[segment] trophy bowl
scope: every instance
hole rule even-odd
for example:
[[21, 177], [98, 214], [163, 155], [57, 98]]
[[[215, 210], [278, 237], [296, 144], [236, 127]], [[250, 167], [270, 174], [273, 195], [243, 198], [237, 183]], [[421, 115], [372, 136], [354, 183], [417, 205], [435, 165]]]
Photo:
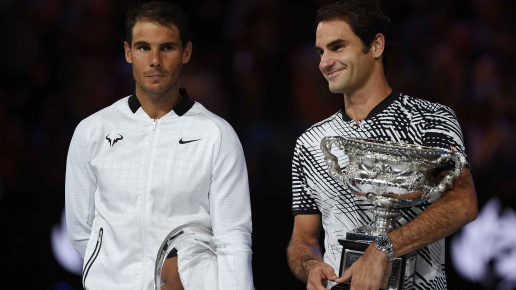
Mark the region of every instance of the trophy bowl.
[[[329, 168], [329, 174], [334, 178], [345, 184], [355, 196], [368, 201], [374, 205], [375, 220], [368, 226], [355, 229], [356, 232], [363, 232], [375, 235], [385, 235], [394, 228], [394, 223], [399, 214], [401, 208], [416, 206], [427, 201], [431, 202], [439, 198], [444, 191], [450, 188], [454, 181], [459, 175], [466, 163], [466, 158], [463, 154], [455, 150], [378, 140], [368, 139], [346, 138], [337, 136], [323, 138], [321, 142], [321, 148]], [[337, 157], [330, 152], [334, 146], [346, 153], [349, 161], [344, 171], [340, 168]]]
[[[372, 204], [373, 219], [370, 223], [353, 229], [346, 233], [346, 238], [337, 240], [343, 246], [340, 265], [339, 276], [361, 257], [371, 242], [380, 236], [386, 235], [396, 228], [396, 222], [401, 214], [401, 209], [418, 205], [436, 200], [453, 185], [454, 180], [459, 176], [461, 171], [467, 163], [464, 154], [453, 149], [448, 149], [369, 139], [348, 138], [335, 136], [322, 138], [320, 147], [325, 157], [329, 175], [349, 188], [355, 196]], [[382, 289], [394, 290], [405, 289], [413, 289], [414, 272], [417, 255], [416, 251], [400, 257], [395, 258], [392, 264], [392, 270], [386, 286]], [[343, 151], [349, 160], [343, 171], [338, 162], [338, 157], [331, 153], [333, 146]], [[332, 289], [349, 289], [349, 283], [335, 285]]]

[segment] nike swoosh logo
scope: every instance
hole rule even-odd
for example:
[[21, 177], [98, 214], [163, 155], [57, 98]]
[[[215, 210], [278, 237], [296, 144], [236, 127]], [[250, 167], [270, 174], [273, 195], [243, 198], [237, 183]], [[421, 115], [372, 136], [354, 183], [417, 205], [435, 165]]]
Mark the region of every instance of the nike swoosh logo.
[[193, 142], [201, 140], [201, 139], [190, 140], [184, 141], [183, 141], [182, 137], [179, 141], [179, 144], [184, 144]]

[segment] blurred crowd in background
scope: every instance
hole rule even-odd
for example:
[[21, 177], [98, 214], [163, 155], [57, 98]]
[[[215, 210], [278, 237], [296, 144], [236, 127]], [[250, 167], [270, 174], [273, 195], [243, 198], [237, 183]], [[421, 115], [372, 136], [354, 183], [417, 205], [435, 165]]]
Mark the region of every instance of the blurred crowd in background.
[[[80, 289], [80, 277], [63, 269], [55, 259], [50, 248], [50, 229], [60, 223], [64, 204], [64, 181], [67, 150], [74, 130], [80, 120], [123, 97], [135, 93], [131, 67], [125, 60], [123, 50], [125, 15], [128, 7], [139, 1], [89, 0], [0, 0], [0, 30], [4, 44], [0, 48], [0, 216], [1, 236], [0, 273], [1, 281], [10, 281], [24, 289]], [[319, 57], [314, 49], [315, 26], [314, 19], [317, 8], [328, 1], [306, 0], [200, 0], [196, 1], [178, 1], [189, 15], [194, 37], [192, 61], [186, 65], [180, 82], [193, 98], [231, 123], [242, 141], [249, 171], [253, 213], [253, 263], [256, 289], [305, 289], [288, 271], [285, 251], [291, 231], [291, 160], [296, 139], [307, 127], [339, 110], [343, 101], [342, 94], [331, 94], [318, 68]], [[491, 199], [499, 200], [503, 209], [516, 209], [516, 79], [515, 2], [510, 0], [387, 0], [379, 2], [396, 27], [396, 47], [387, 67], [387, 77], [392, 87], [401, 92], [447, 105], [454, 109], [462, 126], [468, 155], [476, 185], [480, 209]], [[454, 270], [450, 261], [449, 289], [495, 289], [500, 277], [492, 277], [489, 283], [467, 280]], [[516, 254], [516, 240], [508, 250]]]

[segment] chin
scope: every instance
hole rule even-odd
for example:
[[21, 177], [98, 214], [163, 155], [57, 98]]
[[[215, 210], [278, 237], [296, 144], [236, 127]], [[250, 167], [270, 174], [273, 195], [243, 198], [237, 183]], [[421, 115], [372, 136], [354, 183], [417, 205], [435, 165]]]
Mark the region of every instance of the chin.
[[330, 91], [330, 92], [335, 93], [342, 93], [343, 91], [343, 89], [342, 82], [338, 82], [335, 80], [333, 80], [328, 82], [328, 87]]
[[329, 91], [332, 93], [341, 93], [343, 92], [341, 88], [337, 87], [335, 87], [329, 86]]

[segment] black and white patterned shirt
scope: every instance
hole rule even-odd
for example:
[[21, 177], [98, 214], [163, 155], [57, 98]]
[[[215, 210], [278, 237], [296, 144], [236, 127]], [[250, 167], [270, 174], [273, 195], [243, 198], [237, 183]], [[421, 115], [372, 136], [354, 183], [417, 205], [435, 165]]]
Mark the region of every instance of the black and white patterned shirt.
[[[337, 240], [345, 238], [347, 232], [355, 228], [370, 223], [373, 217], [370, 211], [371, 204], [355, 197], [346, 186], [330, 177], [323, 153], [320, 149], [320, 141], [327, 136], [366, 138], [444, 148], [449, 149], [451, 145], [461, 152], [465, 150], [461, 129], [453, 110], [443, 105], [411, 97], [394, 91], [371, 111], [365, 120], [361, 120], [358, 125], [346, 115], [343, 109], [326, 119], [313, 125], [298, 138], [295, 149], [292, 166], [293, 190], [293, 214], [321, 214], [323, 228], [325, 232], [324, 246], [325, 250], [324, 259], [338, 274], [342, 247]], [[419, 250], [416, 264], [415, 289], [446, 289], [444, 238]], [[415, 207], [402, 209], [402, 214], [398, 222], [400, 226], [413, 219], [427, 207], [427, 203]], [[340, 168], [345, 168], [348, 160], [342, 150], [331, 151], [339, 160]]]

